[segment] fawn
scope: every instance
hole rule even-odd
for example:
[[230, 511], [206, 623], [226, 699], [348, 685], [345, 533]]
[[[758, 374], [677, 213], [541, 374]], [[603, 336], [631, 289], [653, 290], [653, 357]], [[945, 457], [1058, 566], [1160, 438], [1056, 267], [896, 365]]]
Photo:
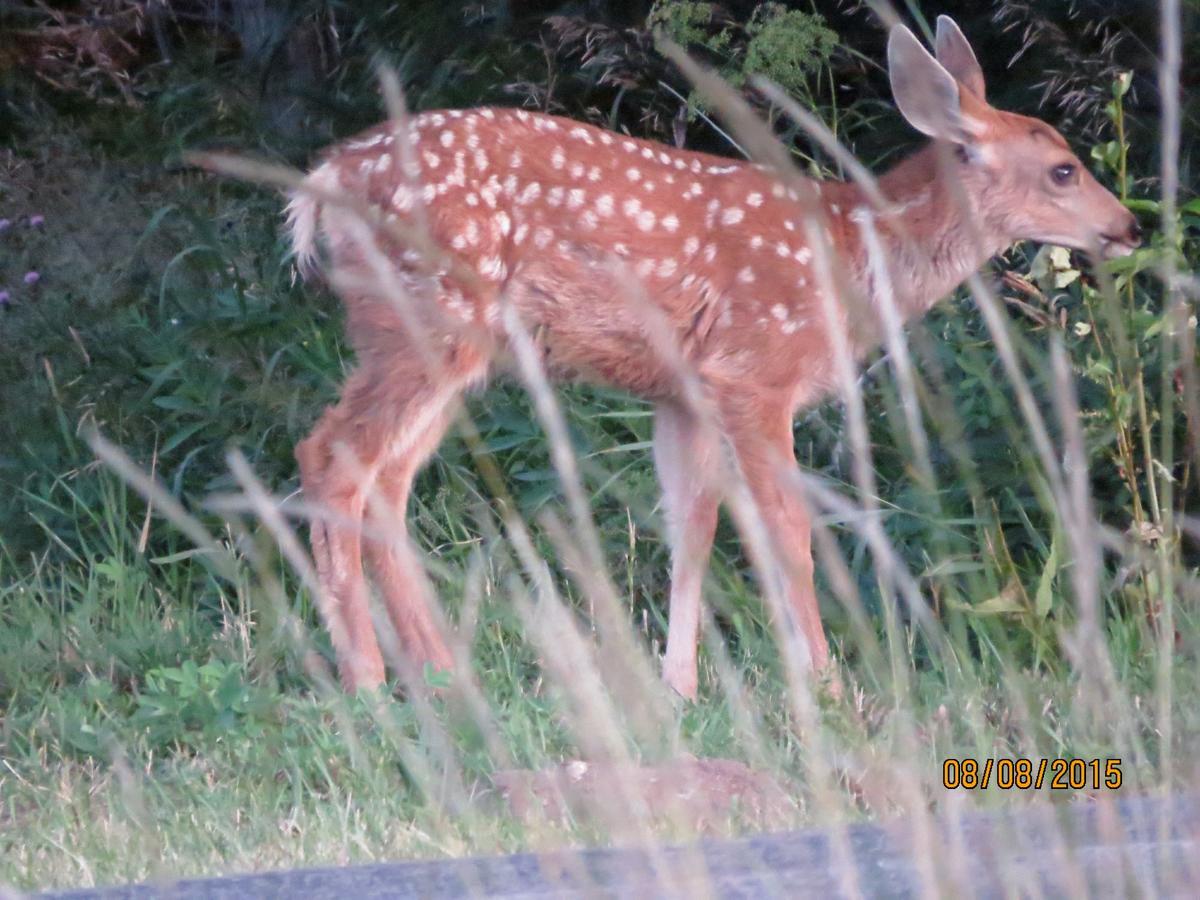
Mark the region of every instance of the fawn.
[[[815, 670], [830, 658], [813, 582], [809, 513], [785, 481], [780, 458], [794, 466], [793, 414], [828, 394], [834, 382], [829, 327], [854, 328], [844, 297], [837, 296], [840, 318], [820, 314], [822, 298], [805, 221], [820, 216], [842, 282], [871, 304], [875, 289], [862, 236], [865, 191], [851, 183], [813, 182], [817, 207], [802, 208], [795, 192], [764, 167], [686, 151], [519, 108], [426, 112], [412, 119], [405, 136], [386, 123], [330, 150], [292, 197], [288, 212], [296, 259], [303, 272], [315, 259], [317, 238], [324, 237], [334, 287], [347, 306], [348, 332], [359, 362], [337, 403], [296, 450], [305, 496], [326, 513], [312, 523], [311, 541], [322, 595], [319, 600], [346, 690], [380, 686], [386, 672], [369, 611], [363, 552], [409, 663], [449, 669], [452, 661], [416, 553], [403, 533], [384, 542], [363, 521], [402, 522], [413, 477], [444, 436], [457, 396], [482, 382], [511, 340], [504, 316], [515, 310], [552, 376], [594, 378], [653, 400], [655, 407], [654, 451], [672, 551], [669, 625], [662, 677], [681, 696], [695, 697], [702, 582], [731, 465], [743, 480], [780, 565], [786, 625], [805, 640]], [[895, 101], [905, 120], [933, 141], [879, 177], [887, 207], [873, 219], [901, 316], [920, 316], [990, 258], [1020, 239], [1050, 242], [1108, 257], [1132, 252], [1142, 237], [1134, 216], [1092, 177], [1055, 129], [1038, 120], [989, 107], [980, 65], [956, 23], [940, 17], [933, 57], [906, 27], [890, 31], [887, 64]], [[442, 263], [332, 203], [332, 196], [368, 203], [386, 222], [416, 223], [442, 252]], [[713, 411], [714, 428], [684, 399], [677, 367], [659, 351], [645, 305], [673, 340]], [[871, 346], [851, 342], [859, 356]]]

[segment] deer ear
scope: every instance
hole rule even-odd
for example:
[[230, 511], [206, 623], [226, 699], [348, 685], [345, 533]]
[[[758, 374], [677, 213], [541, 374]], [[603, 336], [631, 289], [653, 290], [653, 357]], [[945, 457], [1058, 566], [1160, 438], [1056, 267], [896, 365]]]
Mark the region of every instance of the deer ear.
[[969, 143], [977, 125], [963, 114], [957, 81], [921, 44], [909, 29], [897, 24], [890, 32], [887, 50], [889, 75], [894, 98], [901, 113], [914, 128], [933, 138], [961, 144]]
[[937, 60], [953, 77], [981, 100], [985, 99], [985, 83], [981, 68], [969, 43], [959, 27], [949, 16], [942, 15], [937, 18], [935, 45], [935, 52]]

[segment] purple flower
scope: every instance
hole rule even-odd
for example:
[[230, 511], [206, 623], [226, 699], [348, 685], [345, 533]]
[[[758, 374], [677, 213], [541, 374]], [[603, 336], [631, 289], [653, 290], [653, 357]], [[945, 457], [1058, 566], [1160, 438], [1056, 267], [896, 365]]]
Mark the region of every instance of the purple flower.
[[39, 228], [43, 227], [45, 223], [45, 217], [41, 214], [37, 214], [30, 216], [28, 224], [33, 228]]
[[6, 231], [10, 228], [12, 223], [9, 219], [5, 218], [0, 218], [0, 233]]
[[10, 303], [10, 292], [5, 289], [0, 289], [0, 308], [7, 308]]
[[40, 280], [40, 274], [35, 270], [31, 270], [26, 272], [23, 278], [24, 283], [29, 286], [37, 284]]

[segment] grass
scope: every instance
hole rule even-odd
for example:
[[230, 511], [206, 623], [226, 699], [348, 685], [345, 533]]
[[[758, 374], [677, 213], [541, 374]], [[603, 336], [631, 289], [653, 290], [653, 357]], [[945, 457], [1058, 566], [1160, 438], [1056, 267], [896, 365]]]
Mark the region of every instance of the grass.
[[[606, 752], [653, 763], [689, 753], [740, 759], [789, 781], [795, 826], [950, 809], [957, 798], [981, 806], [1080, 800], [1106, 791], [946, 791], [942, 763], [952, 758], [1120, 758], [1124, 793], [1196, 788], [1200, 775], [1188, 750], [1200, 735], [1196, 548], [1182, 533], [1195, 509], [1195, 476], [1165, 292], [1153, 275], [1165, 238], [1094, 284], [1067, 259], [1018, 248], [1003, 266], [1031, 278], [1025, 307], [1005, 306], [1006, 333], [1056, 449], [1087, 469], [1100, 557], [1098, 647], [1089, 656], [1070, 510], [1053, 492], [1072, 468], [1036, 459], [1031, 426], [980, 306], [963, 294], [910, 332], [929, 455], [915, 452], [889, 364], [870, 364], [859, 381], [884, 544], [872, 538], [852, 468], [864, 450], [847, 442], [842, 405], [830, 402], [797, 421], [797, 455], [841, 504], [818, 503], [823, 610], [839, 663], [840, 690], [789, 681], [758, 588], [733, 527], [723, 522], [706, 594], [709, 606], [698, 703], [679, 704], [636, 675], [653, 670], [664, 639], [667, 563], [649, 449], [650, 407], [613, 391], [575, 386], [560, 395], [622, 624], [620, 635], [603, 629], [604, 586], [577, 577], [559, 519], [561, 486], [531, 403], [514, 385], [498, 384], [470, 402], [469, 413], [550, 575], [520, 556], [465, 441], [451, 437], [418, 481], [410, 518], [470, 666], [433, 694], [345, 698], [329, 686], [330, 649], [302, 580], [258, 515], [216, 501], [246, 495], [230, 459], [242, 458], [276, 499], [297, 491], [292, 448], [336, 390], [348, 365], [337, 305], [323, 290], [295, 285], [279, 232], [279, 198], [171, 166], [186, 108], [211, 109], [208, 95], [171, 99], [169, 84], [154, 103], [119, 126], [105, 114], [39, 108], [7, 163], [4, 211], [18, 226], [0, 237], [0, 269], [7, 284], [35, 266], [44, 278], [0, 318], [0, 489], [0, 884], [35, 889], [370, 860], [490, 853], [610, 840], [687, 837], [686, 826], [516, 822], [489, 783], [495, 769], [536, 768]], [[94, 426], [196, 516], [212, 541], [198, 543], [97, 458], [83, 436]], [[1182, 198], [1180, 268], [1197, 266], [1199, 206]], [[909, 577], [935, 628], [903, 604], [905, 585], [884, 576], [889, 553]], [[1049, 362], [1060, 349], [1072, 372], [1079, 405], [1054, 406], [1063, 386]], [[1098, 160], [1098, 171], [1125, 178], [1125, 146]], [[230, 134], [251, 128], [244, 111], [222, 105]], [[1081, 427], [1085, 459], [1068, 455], [1075, 422]], [[717, 830], [736, 834], [756, 824], [736, 816]], [[40, 230], [18, 216], [44, 214]]]

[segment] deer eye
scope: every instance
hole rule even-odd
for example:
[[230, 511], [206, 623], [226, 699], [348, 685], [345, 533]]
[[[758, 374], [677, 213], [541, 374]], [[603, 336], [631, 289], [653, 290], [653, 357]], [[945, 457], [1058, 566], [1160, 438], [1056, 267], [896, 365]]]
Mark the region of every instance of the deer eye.
[[1077, 170], [1075, 165], [1070, 163], [1065, 163], [1053, 167], [1050, 172], [1052, 180], [1058, 185], [1065, 186], [1073, 181]]

